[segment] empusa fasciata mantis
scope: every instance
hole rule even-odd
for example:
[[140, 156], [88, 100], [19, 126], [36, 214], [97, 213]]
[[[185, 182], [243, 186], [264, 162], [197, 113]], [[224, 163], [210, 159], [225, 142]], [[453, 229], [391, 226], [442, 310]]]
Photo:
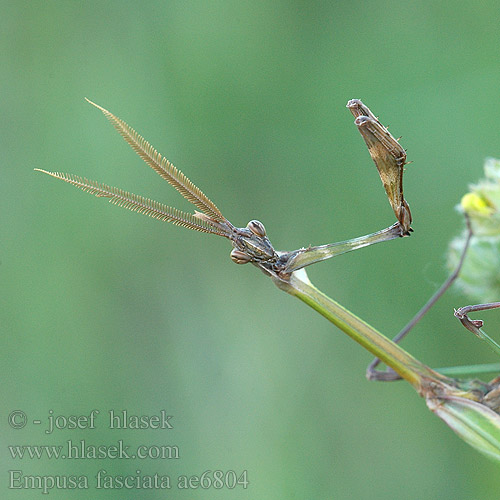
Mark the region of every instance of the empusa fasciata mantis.
[[276, 251], [268, 238], [263, 224], [256, 220], [250, 221], [244, 229], [231, 224], [212, 201], [183, 174], [164, 158], [146, 141], [123, 121], [102, 107], [88, 101], [100, 110], [142, 159], [198, 209], [191, 214], [107, 185], [69, 174], [41, 171], [53, 177], [63, 180], [97, 196], [108, 198], [111, 203], [166, 221], [201, 232], [215, 234], [229, 239], [232, 245], [231, 258], [237, 264], [251, 263], [263, 271], [281, 289], [301, 300], [324, 316], [388, 366], [390, 375], [377, 375], [373, 366], [369, 370], [370, 378], [383, 379], [403, 378], [409, 382], [426, 401], [428, 406], [470, 444], [491, 458], [500, 460], [500, 416], [496, 411], [498, 407], [500, 381], [496, 379], [489, 384], [476, 380], [463, 380], [449, 377], [429, 368], [362, 320], [316, 289], [309, 280], [304, 268], [309, 265], [362, 247], [408, 235], [411, 231], [412, 215], [403, 194], [403, 173], [406, 160], [406, 152], [366, 106], [360, 100], [350, 100], [347, 106], [356, 118], [355, 122], [368, 147], [370, 154], [376, 165], [397, 222], [386, 229], [347, 241], [289, 251]]

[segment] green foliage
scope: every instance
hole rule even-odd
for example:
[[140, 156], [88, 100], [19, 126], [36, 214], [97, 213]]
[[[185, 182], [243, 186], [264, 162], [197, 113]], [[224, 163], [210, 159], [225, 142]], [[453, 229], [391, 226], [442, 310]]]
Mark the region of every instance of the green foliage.
[[[490, 158], [485, 161], [484, 169], [485, 177], [476, 184], [470, 185], [470, 190], [462, 199], [460, 205], [456, 208], [461, 212], [467, 214], [471, 222], [474, 235], [471, 240], [470, 245], [465, 262], [459, 277], [456, 282], [456, 286], [460, 287], [466, 295], [480, 302], [491, 302], [497, 300], [500, 296], [500, 161]], [[467, 233], [465, 229], [461, 235], [451, 241], [448, 252], [448, 265], [450, 269], [454, 269], [458, 262], [465, 243]]]

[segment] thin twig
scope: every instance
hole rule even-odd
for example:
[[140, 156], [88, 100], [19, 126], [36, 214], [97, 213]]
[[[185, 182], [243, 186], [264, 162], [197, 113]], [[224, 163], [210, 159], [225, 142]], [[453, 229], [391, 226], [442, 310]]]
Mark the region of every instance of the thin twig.
[[[397, 343], [403, 339], [410, 331], [434, 305], [449, 288], [459, 275], [465, 259], [473, 233], [468, 215], [464, 213], [467, 230], [467, 238], [458, 264], [454, 271], [428, 301], [402, 330], [393, 338], [393, 342]], [[389, 368], [383, 371], [375, 368], [381, 363], [380, 359], [375, 358], [368, 367], [366, 373], [367, 380], [384, 381], [394, 381], [402, 379], [399, 375]]]

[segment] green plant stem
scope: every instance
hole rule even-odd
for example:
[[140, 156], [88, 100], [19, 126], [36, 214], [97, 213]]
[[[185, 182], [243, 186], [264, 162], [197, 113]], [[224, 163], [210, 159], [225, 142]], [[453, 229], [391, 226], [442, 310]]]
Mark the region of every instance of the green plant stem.
[[368, 324], [317, 289], [308, 279], [305, 271], [301, 270], [290, 275], [288, 280], [274, 280], [278, 287], [301, 300], [318, 312], [391, 368], [407, 381], [421, 394], [425, 389], [429, 380], [439, 384], [444, 384], [452, 387], [456, 385], [454, 381], [436, 372], [416, 359], [403, 349]]
[[474, 376], [480, 374], [498, 374], [500, 371], [500, 363], [489, 363], [487, 364], [475, 364], [471, 365], [450, 367], [436, 368], [435, 370], [445, 375], [452, 376]]

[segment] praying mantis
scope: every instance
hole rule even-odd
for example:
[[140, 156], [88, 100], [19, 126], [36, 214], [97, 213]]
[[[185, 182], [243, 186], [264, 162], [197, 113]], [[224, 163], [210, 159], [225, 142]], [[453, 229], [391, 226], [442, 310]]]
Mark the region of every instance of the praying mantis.
[[[267, 236], [264, 225], [258, 220], [251, 220], [244, 229], [236, 227], [226, 218], [212, 201], [180, 171], [158, 152], [140, 135], [123, 121], [102, 107], [87, 99], [87, 101], [101, 111], [130, 146], [148, 165], [198, 209], [192, 214], [180, 210], [123, 190], [70, 174], [35, 169], [73, 185], [98, 197], [108, 198], [111, 203], [149, 216], [160, 220], [201, 232], [222, 236], [230, 240], [233, 248], [230, 255], [231, 259], [238, 264], [252, 263], [266, 274], [278, 277], [285, 277], [295, 271], [313, 263], [378, 242], [385, 241], [408, 234], [411, 217], [405, 213], [403, 222], [399, 222], [381, 231], [365, 236], [338, 243], [314, 247], [303, 248], [290, 252], [276, 252]], [[399, 195], [402, 199], [402, 182], [396, 179], [393, 183]]]
[[[448, 424], [463, 439], [489, 457], [500, 462], [500, 377], [488, 383], [477, 380], [463, 380], [450, 377], [423, 364], [397, 344], [449, 287], [458, 274], [465, 257], [472, 230], [469, 224], [469, 234], [459, 265], [456, 270], [402, 332], [392, 341], [313, 286], [304, 269], [310, 265], [370, 245], [411, 235], [412, 213], [403, 193], [403, 174], [406, 161], [406, 151], [362, 101], [355, 99], [348, 101], [347, 107], [355, 118], [355, 123], [365, 142], [378, 171], [389, 201], [397, 220], [394, 224], [380, 231], [345, 241], [287, 251], [277, 251], [272, 244], [261, 221], [252, 220], [244, 227], [236, 227], [225, 217], [212, 200], [125, 122], [104, 108], [87, 99], [87, 101], [101, 111], [130, 146], [147, 164], [197, 208], [192, 214], [132, 193], [75, 175], [35, 169], [70, 184], [98, 197], [107, 198], [112, 204], [193, 230], [225, 237], [233, 245], [229, 257], [237, 264], [251, 264], [258, 268], [276, 284], [278, 288], [301, 300], [324, 316], [374, 355], [377, 359], [368, 367], [367, 375], [370, 380], [389, 380], [406, 379], [426, 400], [428, 407]], [[459, 309], [455, 314], [468, 329], [500, 351], [500, 347], [481, 330], [482, 322], [469, 319], [467, 314], [472, 311], [500, 307], [500, 302]], [[376, 368], [383, 361], [388, 369], [380, 372]]]

